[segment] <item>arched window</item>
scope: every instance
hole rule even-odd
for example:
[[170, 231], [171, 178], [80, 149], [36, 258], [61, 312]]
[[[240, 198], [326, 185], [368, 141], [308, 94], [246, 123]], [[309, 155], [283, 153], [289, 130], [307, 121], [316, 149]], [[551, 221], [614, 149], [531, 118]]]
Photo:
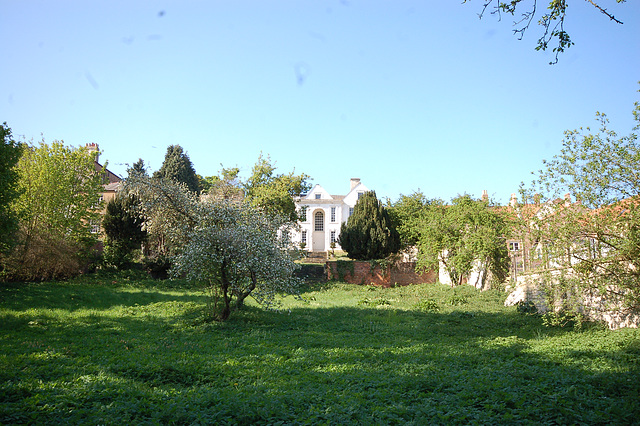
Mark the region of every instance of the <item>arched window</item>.
[[324, 229], [324, 215], [322, 211], [319, 211], [315, 213], [314, 218], [314, 230], [317, 231], [323, 231]]

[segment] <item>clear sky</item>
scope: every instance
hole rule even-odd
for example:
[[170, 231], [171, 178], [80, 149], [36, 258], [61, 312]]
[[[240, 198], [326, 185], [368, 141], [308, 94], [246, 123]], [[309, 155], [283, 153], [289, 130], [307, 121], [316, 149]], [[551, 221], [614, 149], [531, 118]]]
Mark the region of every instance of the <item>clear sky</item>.
[[503, 204], [544, 160], [559, 152], [565, 130], [586, 126], [596, 128], [595, 111], [607, 112], [613, 128], [624, 134], [631, 133], [633, 102], [640, 99], [640, 2], [633, 0], [618, 6], [614, 0], [600, 1], [625, 24], [614, 24], [585, 1], [571, 0], [565, 26], [575, 43], [554, 66], [547, 65], [554, 55], [533, 50], [541, 31], [534, 25], [520, 42], [512, 33], [511, 16], [477, 18], [483, 2], [379, 0], [193, 1], [66, 1], [0, 0], [0, 32], [2, 63], [0, 70], [0, 121], [6, 121], [17, 138], [61, 140], [72, 147], [97, 142], [112, 171], [126, 176], [126, 166], [142, 158], [152, 171], [159, 169], [168, 145], [179, 144], [187, 151], [199, 175], [216, 175], [221, 167], [239, 167], [245, 178], [261, 152], [270, 155], [280, 172], [304, 172], [333, 194], [347, 194], [351, 177], [358, 177], [381, 198], [393, 199], [420, 189], [428, 196], [448, 200], [462, 192], [479, 197], [484, 189]]

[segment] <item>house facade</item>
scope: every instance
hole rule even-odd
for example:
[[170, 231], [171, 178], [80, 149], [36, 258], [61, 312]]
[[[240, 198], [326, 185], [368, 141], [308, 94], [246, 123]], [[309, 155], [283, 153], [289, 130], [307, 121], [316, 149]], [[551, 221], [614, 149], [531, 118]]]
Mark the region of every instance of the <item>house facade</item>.
[[[84, 146], [88, 151], [97, 153], [95, 158], [94, 165], [96, 172], [100, 172], [104, 173], [103, 182], [103, 190], [100, 195], [99, 201], [103, 203], [103, 209], [100, 214], [104, 215], [106, 211], [106, 204], [114, 199], [122, 184], [122, 179], [117, 175], [109, 170], [101, 164], [99, 162], [99, 154], [100, 156], [99, 146], [95, 143], [88, 143]], [[101, 226], [99, 222], [91, 223], [92, 231], [90, 232], [97, 234], [101, 233]]]
[[311, 252], [323, 252], [331, 250], [331, 244], [335, 243], [335, 249], [341, 249], [337, 241], [339, 236], [341, 224], [346, 221], [353, 212], [354, 207], [360, 197], [369, 190], [365, 185], [361, 183], [359, 178], [351, 178], [350, 183], [350, 191], [345, 195], [330, 195], [321, 185], [317, 184], [304, 196], [298, 197], [294, 200], [297, 208], [301, 215], [300, 228], [292, 237], [294, 243]]

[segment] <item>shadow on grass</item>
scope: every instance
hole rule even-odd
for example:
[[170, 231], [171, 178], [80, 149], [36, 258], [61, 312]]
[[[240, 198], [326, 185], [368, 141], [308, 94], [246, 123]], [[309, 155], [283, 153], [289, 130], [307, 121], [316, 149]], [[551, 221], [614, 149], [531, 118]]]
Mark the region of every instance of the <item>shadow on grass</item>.
[[110, 283], [88, 284], [84, 282], [38, 283], [14, 284], [6, 284], [0, 287], [0, 303], [2, 307], [15, 310], [38, 309], [59, 309], [72, 311], [79, 309], [107, 310], [115, 306], [129, 306], [179, 300], [186, 301], [203, 301], [204, 294], [200, 295], [196, 289], [191, 290], [193, 294], [175, 294], [179, 290], [184, 293], [183, 289], [176, 284], [172, 286], [170, 282], [155, 281], [149, 280], [147, 288], [142, 286], [137, 282], [135, 287], [126, 288], [129, 283], [115, 280]]
[[[638, 401], [640, 386], [637, 334], [633, 332], [611, 333], [593, 329], [579, 334], [567, 329], [544, 329], [539, 318], [508, 312], [488, 312], [460, 309], [439, 313], [363, 307], [294, 308], [288, 313], [275, 313], [248, 306], [225, 323], [201, 323], [198, 316], [205, 302], [203, 296], [164, 293], [157, 290], [131, 292], [105, 286], [32, 286], [23, 289], [2, 291], [5, 314], [0, 330], [3, 354], [0, 360], [0, 423], [8, 423], [220, 423], [224, 424], [309, 423], [350, 424], [586, 423], [632, 423], [640, 417]], [[38, 312], [37, 308], [60, 308], [63, 313]]]

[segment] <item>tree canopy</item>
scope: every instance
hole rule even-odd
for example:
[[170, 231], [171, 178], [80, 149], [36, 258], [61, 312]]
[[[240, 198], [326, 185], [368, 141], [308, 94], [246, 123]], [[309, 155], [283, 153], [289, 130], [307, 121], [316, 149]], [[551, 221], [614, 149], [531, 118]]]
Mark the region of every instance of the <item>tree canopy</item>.
[[15, 244], [15, 233], [18, 227], [18, 217], [12, 205], [13, 201], [19, 196], [18, 185], [18, 173], [16, 166], [22, 153], [22, 146], [12, 138], [12, 133], [6, 122], [0, 126], [0, 254], [7, 254]]
[[151, 225], [150, 232], [160, 232], [164, 235], [173, 264], [172, 273], [203, 285], [209, 292], [211, 299], [209, 310], [210, 319], [227, 320], [234, 309], [241, 308], [246, 298], [250, 296], [267, 308], [275, 307], [277, 293], [296, 294], [300, 281], [291, 274], [297, 267], [289, 251], [291, 245], [287, 223], [282, 221], [280, 216], [270, 216], [246, 203], [208, 197], [201, 198], [174, 182], [160, 179], [139, 178], [126, 183], [126, 191], [137, 195], [140, 199], [148, 221]]
[[295, 171], [285, 174], [275, 174], [276, 166], [272, 164], [269, 155], [265, 158], [261, 153], [256, 163], [253, 167], [251, 175], [244, 184], [244, 188], [246, 196], [250, 204], [262, 210], [270, 216], [279, 215], [292, 222], [298, 221], [298, 213], [295, 206], [294, 197], [308, 192], [311, 188], [309, 181], [310, 177], [303, 173], [296, 176]]
[[424, 215], [432, 203], [437, 202], [437, 200], [429, 200], [421, 191], [417, 191], [409, 195], [405, 195], [401, 194], [398, 200], [389, 206], [388, 211], [394, 225], [398, 231], [402, 247], [408, 247], [416, 244], [419, 237], [419, 225], [420, 220]]
[[347, 253], [350, 258], [357, 260], [367, 260], [382, 259], [400, 250], [400, 237], [392, 222], [387, 210], [377, 198], [375, 191], [369, 191], [362, 195], [354, 207], [353, 213], [346, 222], [342, 222], [338, 243]]
[[180, 145], [172, 145], [168, 146], [164, 161], [160, 169], [154, 172], [153, 177], [158, 178], [162, 178], [171, 180], [175, 182], [180, 182], [186, 185], [188, 189], [196, 193], [200, 191], [199, 181], [189, 156], [185, 153]]
[[128, 177], [143, 176], [148, 176], [148, 173], [143, 159], [139, 158], [139, 160], [131, 166], [132, 167], [127, 168]]
[[[521, 39], [534, 21], [542, 28], [542, 33], [537, 42], [536, 50], [546, 51], [551, 44], [556, 46], [551, 49], [555, 54], [555, 59], [551, 64], [558, 62], [558, 55], [574, 44], [569, 34], [565, 29], [565, 20], [569, 1], [565, 0], [550, 0], [545, 12], [541, 12], [537, 0], [523, 1], [525, 0], [512, 0], [505, 2], [498, 0], [482, 0], [484, 6], [478, 16], [482, 19], [487, 11], [491, 14], [496, 15], [500, 18], [503, 13], [508, 15], [517, 17], [513, 24], [514, 28], [513, 32]], [[603, 1], [587, 0], [593, 6], [595, 11], [602, 14], [611, 21], [618, 24], [624, 24], [615, 15], [603, 6]], [[627, 0], [616, 0], [615, 3], [623, 3]], [[472, 0], [464, 0], [464, 4]]]
[[[636, 123], [629, 135], [621, 137], [608, 127], [606, 116], [600, 113], [596, 115], [601, 127], [598, 133], [589, 133], [591, 129], [567, 131], [560, 154], [545, 162], [529, 187], [521, 186], [524, 203], [537, 205], [536, 215], [522, 215], [522, 228], [537, 244], [543, 259], [543, 271], [551, 274], [553, 270], [562, 277], [560, 281], [566, 285], [565, 294], [581, 295], [585, 292], [605, 295], [611, 303], [623, 302], [627, 308], [640, 309], [640, 146], [636, 132], [640, 129], [640, 103], [636, 102], [633, 112]], [[559, 294], [557, 289], [549, 289], [548, 295]], [[580, 304], [575, 298], [569, 305]], [[578, 310], [579, 306], [566, 306]], [[565, 191], [567, 196], [559, 198]]]
[[140, 249], [141, 245], [146, 239], [147, 233], [144, 227], [144, 217], [140, 209], [139, 201], [135, 195], [118, 194], [115, 198], [107, 203], [105, 212], [102, 221], [102, 227], [106, 235], [104, 255], [107, 264], [120, 268], [129, 266], [132, 261], [131, 254], [133, 250]]
[[242, 183], [239, 177], [240, 170], [238, 167], [228, 168], [222, 167], [218, 175], [201, 178], [201, 185], [203, 188], [203, 193], [212, 198], [222, 200], [233, 200], [240, 201], [244, 199], [244, 191], [242, 187]]
[[426, 270], [439, 270], [441, 261], [453, 284], [459, 284], [474, 270], [483, 272], [482, 276], [486, 278], [490, 271], [494, 281], [501, 283], [507, 278], [509, 267], [509, 258], [505, 240], [510, 231], [504, 216], [489, 205], [488, 201], [472, 199], [468, 194], [453, 199], [451, 206], [433, 202], [420, 220], [418, 231], [418, 268]]
[[96, 171], [95, 164], [96, 153], [89, 151], [86, 147], [76, 148], [66, 146], [60, 141], [55, 141], [49, 145], [43, 141], [37, 146], [29, 145], [25, 149], [16, 167], [19, 175], [18, 188], [20, 195], [13, 204], [20, 218], [19, 244], [12, 257], [14, 273], [25, 279], [44, 279], [73, 273], [78, 271], [82, 254], [97, 242], [97, 234], [92, 233], [92, 226], [98, 224], [102, 205], [99, 197], [102, 190], [103, 172]]

